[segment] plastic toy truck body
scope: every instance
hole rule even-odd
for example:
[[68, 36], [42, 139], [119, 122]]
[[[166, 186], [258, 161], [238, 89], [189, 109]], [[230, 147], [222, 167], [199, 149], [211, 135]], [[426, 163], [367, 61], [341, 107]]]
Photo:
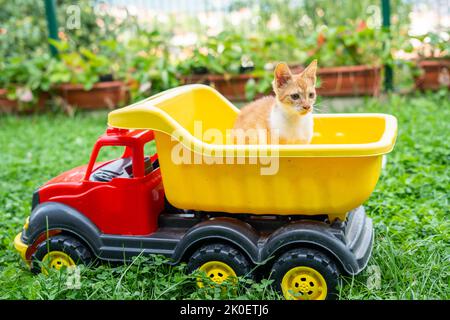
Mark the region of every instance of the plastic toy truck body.
[[[310, 146], [281, 146], [277, 149], [278, 171], [270, 175], [260, 175], [261, 163], [230, 164], [226, 158], [237, 156], [248, 158], [252, 150], [260, 151], [268, 146], [254, 146], [211, 144], [194, 135], [194, 121], [201, 120], [205, 128], [215, 128], [225, 134], [238, 110], [210, 87], [193, 85], [167, 91], [135, 105], [112, 112], [109, 117], [110, 127], [95, 145], [88, 165], [70, 170], [51, 180], [34, 193], [31, 216], [15, 239], [15, 247], [34, 272], [46, 272], [48, 267], [57, 268], [90, 262], [94, 259], [109, 261], [122, 261], [141, 254], [160, 254], [170, 258], [171, 263], [187, 262], [189, 271], [200, 270], [217, 283], [239, 276], [272, 275], [275, 287], [288, 299], [322, 299], [335, 297], [339, 274], [357, 275], [366, 265], [370, 256], [373, 239], [372, 220], [367, 217], [361, 204], [372, 192], [381, 170], [381, 156], [393, 148], [396, 135], [396, 118], [384, 115], [326, 115], [315, 118], [317, 136]], [[172, 158], [178, 141], [180, 149], [190, 153], [225, 160], [206, 163], [179, 163]], [[122, 157], [105, 162], [96, 162], [100, 150], [112, 146], [125, 148]], [[146, 154], [146, 145], [154, 150], [153, 139], [158, 153]], [[212, 123], [208, 112], [221, 120]], [[364, 134], [371, 122], [373, 131]], [[254, 271], [256, 264], [265, 266]]]

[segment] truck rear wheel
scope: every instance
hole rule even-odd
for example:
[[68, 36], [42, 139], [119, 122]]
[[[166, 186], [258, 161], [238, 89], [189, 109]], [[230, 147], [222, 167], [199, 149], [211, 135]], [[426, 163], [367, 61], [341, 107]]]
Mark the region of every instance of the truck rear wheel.
[[64, 235], [55, 235], [37, 245], [36, 250], [31, 257], [31, 271], [36, 274], [41, 273], [48, 274], [48, 269], [51, 268], [58, 270], [62, 269], [64, 267], [68, 268], [76, 266], [76, 264], [89, 264], [92, 260], [92, 256], [88, 248], [87, 248], [78, 240], [72, 237]]
[[[199, 270], [205, 272], [207, 277], [211, 279], [214, 283], [220, 284], [226, 280], [229, 280], [241, 276], [249, 276], [251, 272], [251, 266], [246, 257], [241, 252], [230, 246], [223, 244], [209, 244], [211, 245], [206, 245], [197, 250], [191, 257], [187, 265], [187, 270], [191, 273], [198, 269]], [[197, 282], [198, 287], [203, 287], [204, 285], [200, 278]]]
[[274, 287], [288, 300], [314, 300], [337, 299], [337, 287], [339, 279], [339, 273], [335, 263], [327, 256], [321, 252], [316, 250], [302, 248], [304, 249], [294, 249], [283, 254], [274, 264], [271, 272], [271, 276], [274, 280]]

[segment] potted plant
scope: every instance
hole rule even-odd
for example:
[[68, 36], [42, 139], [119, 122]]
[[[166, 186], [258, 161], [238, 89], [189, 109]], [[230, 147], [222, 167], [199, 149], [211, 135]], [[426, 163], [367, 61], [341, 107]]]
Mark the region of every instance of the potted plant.
[[269, 75], [277, 61], [284, 61], [289, 63], [291, 67], [297, 70], [299, 66], [299, 61], [303, 61], [306, 55], [298, 44], [298, 40], [294, 35], [284, 34], [252, 35], [245, 37], [237, 30], [229, 30], [220, 33], [217, 37], [211, 37], [202, 42], [192, 50], [190, 57], [182, 62], [179, 68], [184, 83], [205, 83], [213, 86], [230, 100], [250, 100], [257, 96], [271, 92], [271, 75]]
[[252, 78], [247, 82], [245, 87], [246, 91], [246, 99], [249, 100], [273, 93], [272, 87], [273, 75], [273, 71], [277, 63], [284, 62], [288, 64], [292, 72], [297, 73], [301, 72], [304, 67], [301, 62], [306, 60], [308, 56], [302, 44], [294, 34], [280, 33], [278, 34], [269, 34], [264, 36], [258, 43], [253, 59], [255, 62], [255, 67], [251, 74]]
[[310, 39], [311, 48], [309, 51], [310, 58], [306, 61], [306, 65], [311, 60], [317, 58], [319, 61], [319, 67], [318, 71], [319, 83], [318, 94], [324, 96], [345, 96], [378, 95], [381, 87], [381, 65], [392, 62], [389, 46], [382, 46], [383, 42], [388, 39], [387, 33], [383, 31], [367, 27], [364, 21], [360, 21], [356, 26], [340, 26], [336, 28], [330, 28], [321, 30]]
[[137, 55], [129, 61], [128, 68], [126, 74], [126, 78], [132, 101], [138, 101], [148, 97], [156, 93], [178, 86], [180, 81], [177, 76], [176, 68], [174, 64], [170, 63], [169, 57], [166, 58], [156, 57], [143, 51], [141, 54]]
[[[433, 90], [437, 90], [441, 88], [450, 88], [450, 45], [448, 41], [444, 39], [444, 36], [436, 33], [429, 33], [422, 36], [418, 36], [413, 38], [419, 41], [420, 45], [417, 52], [419, 58], [417, 63], [421, 71], [419, 75], [415, 79], [415, 85], [417, 89], [424, 90], [428, 89]], [[448, 40], [448, 32], [446, 37]]]
[[47, 54], [43, 54], [30, 57], [19, 55], [7, 58], [0, 63], [0, 112], [25, 112], [27, 113], [43, 109], [49, 97], [48, 90], [50, 85], [48, 67], [52, 58]]
[[118, 66], [106, 56], [92, 51], [83, 47], [77, 50], [71, 50], [67, 42], [50, 41], [57, 47], [59, 52], [59, 59], [55, 59], [49, 67], [50, 71], [50, 80], [57, 95], [61, 97], [66, 104], [83, 109], [112, 108], [125, 104], [128, 98], [127, 87], [124, 82], [115, 78], [115, 71], [118, 70]]
[[125, 43], [119, 44], [124, 47], [119, 50], [121, 63], [125, 81], [129, 88], [132, 101], [138, 101], [148, 97], [156, 93], [178, 86], [180, 81], [177, 75], [177, 65], [167, 41], [167, 35], [163, 35], [157, 30], [150, 31], [138, 28], [136, 36], [132, 37]]
[[193, 48], [192, 48], [188, 58], [182, 61], [179, 65], [179, 70], [181, 82], [185, 84], [192, 83], [202, 83], [210, 85], [214, 87], [225, 96], [229, 99], [238, 101], [246, 99], [246, 85], [248, 81], [256, 77], [251, 73], [255, 68], [255, 53], [257, 53], [258, 40], [255, 38], [250, 38], [244, 39], [241, 34], [233, 31], [223, 31], [215, 37], [209, 37]]
[[[384, 48], [381, 43], [387, 39], [387, 34], [382, 30], [369, 28], [362, 20], [354, 27], [341, 26], [336, 28], [323, 28], [300, 41], [292, 36], [286, 36], [274, 42], [283, 46], [278, 50], [272, 50], [275, 48], [266, 45], [268, 53], [267, 52], [263, 60], [272, 62], [252, 74], [258, 76], [253, 81], [249, 81], [247, 85], [247, 99], [252, 99], [263, 94], [271, 93], [271, 83], [273, 79], [272, 71], [277, 61], [287, 61], [294, 73], [300, 73], [303, 69], [303, 65], [307, 65], [314, 59], [318, 59], [319, 63], [318, 76], [318, 94], [324, 96], [345, 96], [378, 95], [381, 88], [381, 65], [388, 63], [393, 63], [389, 48]], [[291, 53], [291, 56], [282, 55], [284, 52]]]

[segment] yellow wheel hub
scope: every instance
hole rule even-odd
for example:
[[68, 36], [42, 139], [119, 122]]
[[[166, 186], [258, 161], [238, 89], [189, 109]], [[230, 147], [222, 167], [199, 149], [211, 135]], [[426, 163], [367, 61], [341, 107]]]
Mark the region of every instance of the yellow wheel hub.
[[61, 251], [52, 251], [48, 253], [47, 253], [42, 260], [43, 264], [41, 270], [44, 274], [48, 274], [47, 267], [59, 270], [63, 267], [69, 268], [75, 266], [75, 263], [71, 257], [65, 253]]
[[327, 287], [326, 282], [322, 275], [316, 270], [312, 268], [303, 266], [299, 266], [291, 269], [285, 274], [282, 280], [281, 287], [284, 297], [289, 300], [324, 300], [327, 295]]
[[[198, 270], [205, 272], [208, 278], [215, 283], [220, 284], [230, 277], [236, 278], [236, 274], [234, 270], [227, 264], [220, 261], [209, 261], [200, 266]], [[202, 280], [197, 278], [197, 284], [200, 288], [204, 286]]]

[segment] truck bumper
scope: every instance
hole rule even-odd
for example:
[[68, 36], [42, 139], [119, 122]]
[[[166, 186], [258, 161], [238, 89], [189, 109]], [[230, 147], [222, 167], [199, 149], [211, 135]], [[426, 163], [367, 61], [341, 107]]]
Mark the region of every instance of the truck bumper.
[[14, 246], [16, 250], [20, 255], [23, 260], [28, 263], [30, 263], [29, 262], [26, 257], [26, 253], [28, 249], [28, 245], [25, 244], [22, 240], [22, 232], [21, 232], [17, 234], [14, 240]]
[[[14, 241], [14, 247], [24, 261], [29, 264], [30, 262], [27, 258], [27, 251], [29, 247], [26, 243], [26, 238], [23, 237], [24, 233], [25, 235], [27, 230], [29, 226], [30, 217], [27, 217], [23, 226], [22, 232], [19, 233], [15, 236]], [[25, 242], [24, 241], [25, 238]]]

